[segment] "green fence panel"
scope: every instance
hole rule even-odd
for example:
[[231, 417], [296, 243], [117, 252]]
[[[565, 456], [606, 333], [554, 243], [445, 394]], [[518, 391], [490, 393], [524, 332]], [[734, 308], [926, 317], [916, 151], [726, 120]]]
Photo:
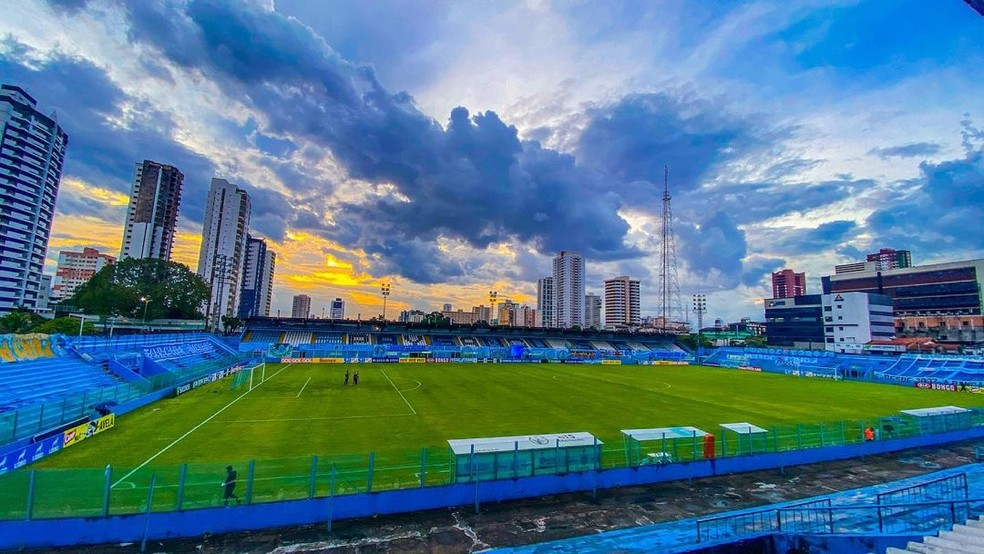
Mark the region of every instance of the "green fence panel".
[[52, 469], [36, 472], [34, 492], [33, 515], [34, 519], [69, 517], [83, 517], [100, 516], [103, 512], [103, 495], [105, 479], [103, 469]]
[[16, 471], [0, 476], [0, 518], [5, 519], [24, 519], [26, 515], [27, 497], [29, 485], [29, 471]]
[[[257, 460], [255, 464], [251, 503], [272, 502], [286, 500], [303, 499], [308, 497], [310, 489], [311, 469], [311, 457], [293, 457], [269, 460]], [[245, 493], [246, 466], [239, 470], [239, 476]]]

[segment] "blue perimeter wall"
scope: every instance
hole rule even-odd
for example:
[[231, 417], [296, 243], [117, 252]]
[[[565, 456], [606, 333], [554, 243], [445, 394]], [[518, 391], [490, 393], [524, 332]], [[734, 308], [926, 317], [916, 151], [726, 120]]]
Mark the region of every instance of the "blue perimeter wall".
[[92, 518], [70, 518], [21, 521], [0, 521], [0, 549], [43, 548], [89, 544], [135, 542], [144, 539], [174, 539], [286, 526], [323, 523], [352, 518], [462, 506], [478, 508], [481, 503], [655, 483], [777, 468], [859, 457], [984, 437], [984, 426], [953, 432], [832, 447], [635, 468], [620, 468], [556, 476], [545, 476], [411, 489], [224, 508], [225, 507]]

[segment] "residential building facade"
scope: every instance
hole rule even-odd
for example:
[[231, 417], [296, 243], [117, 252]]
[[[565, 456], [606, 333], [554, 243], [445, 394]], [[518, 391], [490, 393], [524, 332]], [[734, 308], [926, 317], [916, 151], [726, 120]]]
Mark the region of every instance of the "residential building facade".
[[772, 282], [773, 298], [792, 298], [798, 296], [806, 295], [806, 280], [805, 273], [797, 273], [791, 269], [784, 269], [780, 271], [772, 273]]
[[584, 307], [585, 305], [584, 326], [585, 329], [594, 329], [599, 330], [603, 328], [602, 317], [602, 298], [598, 295], [591, 293], [585, 295]]
[[553, 277], [545, 277], [537, 281], [537, 304], [536, 308], [537, 316], [537, 327], [548, 328], [554, 327], [554, 311], [553, 307], [554, 303], [554, 281]]
[[4, 84], [0, 88], [0, 234], [3, 238], [3, 244], [0, 248], [0, 316], [19, 307], [33, 310], [38, 308], [42, 275], [68, 141], [68, 136], [54, 117], [45, 115], [38, 110], [36, 100], [20, 87]]
[[330, 303], [329, 318], [335, 320], [343, 320], [345, 317], [345, 301], [340, 298], [336, 298]]
[[136, 164], [126, 218], [120, 259], [133, 258], [155, 258], [170, 261], [176, 229], [184, 176], [176, 167], [147, 160]]
[[892, 299], [885, 295], [859, 292], [824, 294], [820, 297], [823, 311], [825, 346], [826, 350], [841, 353], [861, 353], [864, 345], [873, 340], [890, 340], [894, 338], [894, 329]]
[[58, 258], [57, 267], [52, 286], [51, 297], [52, 301], [60, 301], [71, 297], [77, 288], [85, 283], [106, 266], [115, 263], [116, 257], [103, 253], [96, 249], [85, 247], [81, 252], [61, 251]]
[[214, 326], [221, 324], [221, 318], [237, 316], [244, 261], [246, 257], [247, 235], [249, 227], [251, 208], [249, 196], [245, 190], [223, 179], [212, 178], [206, 206], [197, 274], [211, 286], [211, 293], [208, 305], [208, 315]]
[[269, 249], [265, 240], [252, 237], [247, 234], [245, 257], [243, 264], [242, 279], [238, 312], [238, 317], [243, 318], [269, 316], [272, 304], [272, 292], [276, 261], [276, 253]]
[[310, 317], [311, 300], [310, 296], [303, 294], [293, 296], [292, 305], [292, 318], [299, 318], [306, 319]]
[[640, 282], [625, 276], [605, 280], [605, 328], [612, 329], [637, 326], [641, 324], [641, 314], [640, 303], [641, 299]]
[[553, 282], [554, 290], [553, 315], [554, 327], [566, 329], [576, 326], [583, 327], [584, 318], [585, 274], [585, 266], [583, 258], [580, 254], [568, 251], [561, 251], [553, 260]]

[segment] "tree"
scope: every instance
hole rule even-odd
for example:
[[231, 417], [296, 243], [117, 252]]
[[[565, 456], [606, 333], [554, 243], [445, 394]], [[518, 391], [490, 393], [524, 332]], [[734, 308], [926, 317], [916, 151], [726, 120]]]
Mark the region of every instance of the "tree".
[[115, 264], [104, 267], [76, 291], [68, 303], [89, 314], [108, 315], [125, 315], [139, 319], [169, 318], [180, 319], [198, 319], [202, 317], [200, 310], [209, 296], [209, 286], [204, 280], [182, 264], [153, 258], [138, 259], [128, 258]]
[[[56, 319], [47, 320], [31, 329], [31, 333], [52, 334], [76, 335], [79, 333], [80, 319], [69, 317], [54, 318]], [[91, 322], [85, 321], [82, 325], [82, 335], [91, 335], [96, 334], [96, 328]]]
[[222, 324], [225, 334], [229, 334], [236, 331], [237, 329], [241, 328], [243, 324], [242, 320], [237, 317], [222, 316]]
[[0, 320], [0, 332], [17, 334], [26, 333], [39, 324], [45, 321], [43, 317], [28, 311], [22, 308], [18, 308], [4, 316]]
[[434, 326], [450, 325], [450, 319], [445, 317], [441, 312], [435, 311], [424, 316], [423, 321], [425, 323]]

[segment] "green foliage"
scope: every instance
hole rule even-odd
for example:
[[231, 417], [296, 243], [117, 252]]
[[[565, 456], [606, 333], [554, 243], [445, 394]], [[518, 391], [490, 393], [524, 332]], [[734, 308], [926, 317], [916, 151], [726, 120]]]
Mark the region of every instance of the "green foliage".
[[[76, 335], [79, 333], [80, 319], [69, 317], [54, 318], [56, 319], [47, 320], [32, 328], [30, 332], [34, 333], [49, 334]], [[86, 321], [82, 326], [82, 335], [93, 335], [97, 332], [95, 327], [90, 321]]]
[[222, 325], [225, 333], [228, 334], [232, 333], [241, 328], [243, 324], [242, 320], [237, 317], [222, 316]]
[[18, 309], [0, 318], [0, 333], [8, 333], [19, 334], [31, 332], [37, 326], [45, 321], [43, 317], [23, 309]]
[[[185, 265], [153, 258], [141, 259], [128, 258], [105, 267], [78, 289], [67, 303], [89, 314], [110, 315], [123, 315], [144, 320], [145, 309], [147, 320], [163, 318], [186, 319], [197, 319], [202, 317], [199, 309], [205, 302], [209, 293], [208, 284]], [[145, 303], [142, 299], [150, 299]]]
[[450, 326], [451, 322], [449, 318], [444, 317], [441, 312], [435, 311], [424, 316], [423, 323], [425, 323], [434, 326]]
[[[691, 334], [689, 335], [682, 335], [678, 337], [678, 341], [692, 350], [697, 350], [698, 334]], [[705, 336], [700, 336], [700, 340], [703, 347], [713, 347], [713, 342]]]

